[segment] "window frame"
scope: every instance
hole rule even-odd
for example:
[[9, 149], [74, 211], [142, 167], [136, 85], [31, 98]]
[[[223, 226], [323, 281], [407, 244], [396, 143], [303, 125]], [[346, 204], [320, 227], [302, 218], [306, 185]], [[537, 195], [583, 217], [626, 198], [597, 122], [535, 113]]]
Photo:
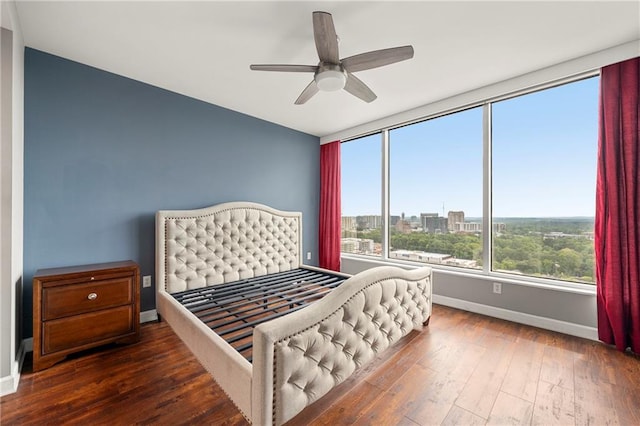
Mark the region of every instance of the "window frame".
[[[528, 286], [542, 287], [585, 294], [595, 294], [596, 288], [595, 284], [567, 281], [555, 278], [546, 278], [493, 271], [493, 247], [492, 180], [492, 104], [502, 101], [600, 76], [600, 69], [581, 73], [514, 91], [441, 111], [408, 121], [380, 128], [364, 133], [345, 138], [340, 142], [345, 143], [367, 136], [380, 134], [382, 155], [381, 174], [381, 242], [382, 248], [380, 256], [375, 257], [342, 252], [341, 257], [377, 263], [415, 267], [427, 265], [441, 272], [498, 280], [502, 282]], [[482, 232], [482, 268], [475, 269], [389, 258], [390, 227], [389, 164], [389, 132], [395, 129], [453, 114], [482, 106], [483, 121], [482, 150], [482, 176], [483, 181], [482, 190], [483, 211]]]

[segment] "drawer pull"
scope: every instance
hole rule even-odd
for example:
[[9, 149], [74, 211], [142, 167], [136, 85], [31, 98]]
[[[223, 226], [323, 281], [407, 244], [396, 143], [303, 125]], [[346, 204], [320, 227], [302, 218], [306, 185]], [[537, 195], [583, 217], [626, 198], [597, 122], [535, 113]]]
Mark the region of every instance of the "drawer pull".
[[90, 300], [94, 300], [99, 296], [95, 293], [91, 293], [86, 297]]

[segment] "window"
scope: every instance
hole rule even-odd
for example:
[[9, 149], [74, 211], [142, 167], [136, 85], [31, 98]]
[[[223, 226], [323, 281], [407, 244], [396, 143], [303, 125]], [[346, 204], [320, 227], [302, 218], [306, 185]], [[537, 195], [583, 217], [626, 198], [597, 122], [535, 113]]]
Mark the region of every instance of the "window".
[[492, 107], [492, 187], [493, 244], [492, 270], [572, 281], [594, 283], [594, 271], [593, 231], [595, 210], [595, 191], [597, 148], [598, 79], [592, 78], [494, 103]]
[[382, 140], [380, 132], [368, 136], [341, 143], [341, 195], [342, 219], [341, 252], [381, 256], [381, 247], [382, 217], [381, 212], [381, 188]]
[[436, 118], [389, 131], [389, 160], [390, 234], [389, 258], [472, 268], [482, 268], [482, 109], [479, 107]]
[[485, 274], [506, 274], [594, 284], [593, 230], [594, 226], [598, 88], [600, 79], [596, 76], [479, 105], [345, 142], [342, 146], [342, 252], [378, 256], [384, 259], [409, 261], [476, 270]]

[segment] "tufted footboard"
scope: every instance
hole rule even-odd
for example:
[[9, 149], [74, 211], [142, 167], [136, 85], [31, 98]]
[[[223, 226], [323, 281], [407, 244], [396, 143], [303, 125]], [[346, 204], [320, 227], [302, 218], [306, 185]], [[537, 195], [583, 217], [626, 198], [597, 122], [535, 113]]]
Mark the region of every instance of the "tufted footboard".
[[274, 424], [279, 425], [291, 419], [304, 408], [318, 399], [380, 353], [414, 329], [421, 329], [431, 316], [431, 270], [428, 266], [409, 271], [391, 267], [379, 267], [361, 273], [349, 279], [327, 296], [304, 309], [260, 325], [254, 331], [254, 348], [252, 390], [252, 423], [261, 425]]

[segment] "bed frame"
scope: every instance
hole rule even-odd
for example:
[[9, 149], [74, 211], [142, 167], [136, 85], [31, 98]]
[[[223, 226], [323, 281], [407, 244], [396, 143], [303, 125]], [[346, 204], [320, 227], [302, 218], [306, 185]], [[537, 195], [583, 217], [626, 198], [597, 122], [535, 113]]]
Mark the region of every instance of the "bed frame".
[[280, 425], [289, 420], [402, 337], [428, 323], [431, 313], [431, 268], [423, 267], [409, 271], [393, 267], [378, 267], [350, 276], [302, 264], [302, 228], [301, 213], [280, 211], [260, 204], [245, 202], [233, 202], [196, 210], [159, 211], [156, 216], [156, 304], [159, 315], [166, 320], [248, 420], [257, 425]]
[[347, 279], [345, 276], [302, 267], [297, 269], [240, 280], [225, 284], [204, 287], [171, 294], [174, 298], [248, 360], [252, 363], [253, 331], [257, 325], [296, 311], [323, 297]]

